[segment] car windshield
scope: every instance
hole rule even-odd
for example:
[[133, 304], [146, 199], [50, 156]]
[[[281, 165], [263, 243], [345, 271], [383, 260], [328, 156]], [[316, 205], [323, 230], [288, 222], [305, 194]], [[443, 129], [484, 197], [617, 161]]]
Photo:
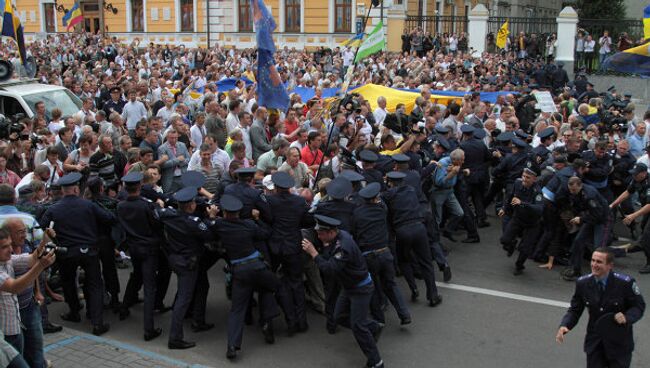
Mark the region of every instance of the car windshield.
[[21, 96], [34, 113], [36, 110], [35, 106], [38, 101], [43, 101], [45, 105], [46, 111], [51, 111], [55, 108], [59, 108], [62, 112], [62, 116], [70, 116], [78, 112], [82, 106], [82, 101], [71, 92], [65, 89], [59, 90], [52, 90], [30, 94]]

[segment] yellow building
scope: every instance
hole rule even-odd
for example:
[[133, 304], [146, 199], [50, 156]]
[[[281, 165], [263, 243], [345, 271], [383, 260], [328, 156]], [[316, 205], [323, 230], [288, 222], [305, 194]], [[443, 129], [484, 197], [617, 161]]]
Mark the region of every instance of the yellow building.
[[[159, 43], [184, 44], [188, 47], [213, 45], [219, 43], [226, 46], [253, 47], [255, 42], [251, 10], [252, 0], [78, 0], [85, 21], [80, 27], [90, 32], [100, 31], [104, 23], [106, 34], [127, 42], [139, 39], [143, 45], [150, 42]], [[278, 25], [275, 36], [278, 47], [314, 48], [321, 46], [333, 47], [356, 33], [369, 8], [371, 0], [265, 0]], [[461, 22], [478, 0], [391, 0], [392, 4], [382, 11], [378, 8], [372, 8], [368, 27], [375, 26], [383, 12], [389, 49], [399, 48], [399, 38], [405, 26], [412, 25], [416, 17], [448, 16], [446, 22]], [[48, 33], [67, 32], [61, 21], [65, 11], [73, 6], [74, 0], [21, 0], [15, 2], [19, 15], [25, 27], [27, 41]], [[453, 31], [465, 30], [460, 26], [454, 26]], [[449, 16], [457, 16], [453, 20]]]

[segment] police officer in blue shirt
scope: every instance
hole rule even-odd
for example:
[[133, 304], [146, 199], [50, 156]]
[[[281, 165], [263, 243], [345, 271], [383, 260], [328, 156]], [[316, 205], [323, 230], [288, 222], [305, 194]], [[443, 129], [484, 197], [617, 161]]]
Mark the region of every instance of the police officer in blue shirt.
[[[157, 204], [140, 196], [143, 174], [138, 172], [131, 172], [122, 178], [128, 196], [126, 200], [119, 203], [116, 210], [119, 221], [125, 232], [126, 237], [125, 243], [128, 248], [133, 266], [133, 270], [126, 288], [123, 303], [123, 308], [135, 304], [136, 300], [129, 300], [137, 296], [137, 290], [130, 290], [135, 287], [140, 288], [140, 284], [144, 284], [144, 303], [143, 307], [144, 321], [144, 338], [146, 342], [161, 335], [162, 329], [154, 327], [154, 320], [153, 316], [155, 304], [156, 284], [156, 272], [158, 268], [162, 229], [160, 224], [154, 217], [155, 208], [160, 208]], [[138, 283], [130, 279], [139, 279]]]
[[580, 277], [576, 282], [575, 292], [571, 300], [570, 306], [563, 318], [556, 335], [556, 342], [562, 343], [566, 334], [576, 326], [585, 308], [589, 311], [589, 319], [584, 344], [584, 351], [587, 356], [587, 368], [616, 367], [630, 367], [634, 345], [632, 326], [642, 318], [646, 305], [639, 288], [634, 279], [627, 275], [614, 271], [614, 256], [611, 250], [603, 247], [594, 249], [591, 259], [591, 274]]
[[287, 172], [277, 172], [272, 175], [272, 180], [277, 192], [267, 197], [268, 207], [273, 215], [270, 224], [272, 230], [269, 240], [270, 251], [275, 270], [281, 265], [282, 269], [282, 292], [279, 299], [286, 318], [290, 334], [297, 332], [305, 332], [308, 328], [305, 311], [305, 292], [303, 278], [304, 273], [303, 258], [300, 245], [302, 237], [300, 229], [313, 226], [313, 217], [309, 212], [309, 207], [303, 197], [292, 194], [289, 190], [295, 186], [295, 181]]
[[[399, 266], [412, 292], [412, 299], [417, 299], [419, 294], [413, 273], [411, 262], [417, 262], [426, 285], [429, 305], [433, 307], [441, 303], [442, 298], [438, 293], [436, 285], [431, 251], [423, 222], [424, 218], [420, 211], [413, 211], [420, 206], [415, 191], [411, 186], [404, 184], [405, 173], [393, 171], [387, 174], [389, 189], [382, 194], [382, 198], [387, 205], [389, 216], [389, 223], [394, 231], [396, 236], [397, 253]], [[415, 260], [412, 259], [412, 251], [415, 255]]]
[[348, 232], [338, 228], [340, 221], [326, 216], [315, 215], [317, 236], [326, 248], [330, 248], [331, 257], [322, 257], [309, 240], [303, 238], [302, 249], [313, 258], [322, 272], [336, 278], [342, 286], [343, 290], [337, 300], [335, 314], [339, 323], [344, 326], [351, 328], [357, 342], [367, 359], [366, 367], [384, 368], [376, 343], [383, 328], [382, 324], [368, 317], [369, 309], [374, 287], [373, 282], [360, 249]]
[[539, 225], [543, 209], [542, 197], [539, 187], [536, 183], [538, 173], [532, 168], [525, 168], [520, 179], [516, 180], [511, 190], [506, 197], [503, 208], [499, 212], [499, 216], [504, 218], [503, 232], [500, 241], [510, 257], [514, 252], [518, 236], [522, 239], [519, 245], [519, 255], [515, 263], [515, 268], [514, 275], [522, 275], [524, 268], [524, 263], [534, 249], [539, 233]]
[[379, 322], [384, 323], [385, 319], [380, 300], [380, 288], [395, 308], [402, 325], [411, 323], [411, 317], [402, 295], [395, 281], [394, 259], [388, 246], [388, 214], [386, 206], [379, 199], [380, 187], [379, 183], [371, 183], [359, 192], [359, 195], [365, 202], [355, 209], [352, 218], [352, 235], [360, 248], [372, 277], [376, 284], [371, 305], [371, 311], [374, 318]]
[[[157, 209], [155, 213], [157, 218], [164, 224], [165, 246], [170, 266], [177, 276], [178, 284], [176, 297], [173, 308], [168, 347], [172, 349], [185, 349], [194, 347], [196, 343], [183, 340], [183, 321], [192, 300], [198, 275], [199, 262], [205, 251], [205, 242], [213, 239], [212, 233], [209, 231], [208, 224], [201, 219], [193, 215], [196, 209], [195, 197], [197, 196], [197, 187], [186, 187], [174, 193], [173, 197], [178, 204], [178, 209], [167, 208]], [[214, 205], [208, 209], [210, 217], [215, 217], [217, 209]]]
[[102, 281], [97, 248], [99, 226], [109, 226], [117, 220], [113, 215], [92, 202], [79, 197], [79, 183], [82, 178], [81, 174], [74, 172], [64, 176], [58, 180], [64, 196], [55, 204], [47, 209], [40, 220], [41, 228], [49, 227], [53, 223], [58, 245], [69, 249], [67, 254], [59, 256], [60, 271], [65, 300], [69, 307], [70, 311], [60, 317], [64, 320], [74, 322], [80, 322], [81, 318], [79, 314], [81, 307], [78, 299], [77, 286], [77, 270], [80, 266], [85, 272], [85, 287], [90, 317], [93, 325], [93, 334], [100, 335], [109, 330], [109, 325], [103, 322], [103, 303], [104, 287]]
[[[243, 335], [245, 316], [254, 291], [259, 292], [259, 301], [262, 329], [266, 342], [271, 344], [275, 341], [273, 332], [272, 319], [279, 315], [279, 310], [273, 293], [278, 289], [279, 283], [275, 275], [270, 269], [259, 250], [255, 247], [256, 241], [267, 238], [270, 234], [267, 228], [259, 225], [251, 219], [240, 219], [239, 214], [243, 207], [243, 203], [235, 197], [227, 194], [220, 198], [220, 207], [223, 212], [223, 218], [216, 218], [210, 228], [220, 240], [225, 250], [231, 266], [233, 283], [232, 296], [232, 305], [228, 319], [228, 338], [227, 359], [234, 359], [241, 347]], [[293, 186], [293, 178], [290, 185]]]

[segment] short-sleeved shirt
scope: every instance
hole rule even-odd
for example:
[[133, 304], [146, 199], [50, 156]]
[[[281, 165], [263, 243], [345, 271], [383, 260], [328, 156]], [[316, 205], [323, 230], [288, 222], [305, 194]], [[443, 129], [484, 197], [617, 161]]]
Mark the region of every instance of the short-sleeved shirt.
[[[21, 333], [19, 307], [17, 295], [4, 291], [0, 291], [0, 329], [8, 336], [17, 335]], [[12, 255], [10, 262], [0, 262], [0, 286], [4, 285], [7, 280], [15, 278], [15, 270], [22, 272], [27, 269], [30, 258], [30, 254], [22, 254], [20, 255]]]
[[278, 169], [282, 165], [283, 161], [283, 156], [276, 156], [275, 152], [271, 150], [263, 154], [258, 158], [257, 165], [258, 170], [265, 172], [270, 168]]
[[643, 205], [650, 204], [650, 180], [646, 179], [640, 182], [632, 180], [627, 189], [630, 194], [638, 193], [640, 203]]

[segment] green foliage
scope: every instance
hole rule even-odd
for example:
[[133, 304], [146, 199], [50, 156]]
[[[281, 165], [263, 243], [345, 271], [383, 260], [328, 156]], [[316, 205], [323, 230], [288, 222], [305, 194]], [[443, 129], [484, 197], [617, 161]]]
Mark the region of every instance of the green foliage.
[[580, 19], [597, 19], [620, 20], [625, 18], [626, 10], [625, 0], [576, 0], [572, 5], [578, 13]]

